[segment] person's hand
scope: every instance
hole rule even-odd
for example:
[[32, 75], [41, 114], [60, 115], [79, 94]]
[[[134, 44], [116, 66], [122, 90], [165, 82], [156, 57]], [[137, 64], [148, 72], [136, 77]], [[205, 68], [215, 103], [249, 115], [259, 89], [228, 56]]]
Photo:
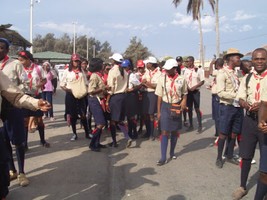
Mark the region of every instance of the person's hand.
[[181, 107], [182, 112], [183, 110], [187, 110], [188, 109], [186, 104], [187, 103], [182, 101], [180, 105]]
[[110, 91], [111, 89], [111, 87], [107, 85], [105, 86], [105, 90]]
[[109, 105], [110, 104], [106, 103], [106, 110], [109, 114], [111, 112], [110, 109]]
[[161, 113], [159, 111], [157, 114], [157, 119], [160, 120]]
[[189, 91], [192, 91], [196, 90], [196, 86], [192, 86], [194, 87], [188, 88]]
[[51, 107], [50, 103], [42, 99], [41, 98], [38, 102], [38, 108], [43, 111], [45, 112], [49, 110], [50, 108], [51, 110]]
[[259, 122], [258, 127], [259, 130], [265, 134], [267, 134], [267, 123], [265, 122]]
[[248, 102], [244, 101], [242, 101], [241, 106], [245, 109], [249, 111], [251, 111], [251, 106]]
[[258, 102], [254, 102], [256, 103], [253, 103], [249, 111], [253, 112], [257, 112], [259, 109], [259, 107], [260, 103]]

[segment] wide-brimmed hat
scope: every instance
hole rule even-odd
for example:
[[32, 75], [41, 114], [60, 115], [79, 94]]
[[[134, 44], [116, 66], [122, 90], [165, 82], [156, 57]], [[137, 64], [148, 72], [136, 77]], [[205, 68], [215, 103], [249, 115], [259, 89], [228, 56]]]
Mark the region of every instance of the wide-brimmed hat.
[[225, 59], [230, 56], [234, 55], [238, 55], [241, 59], [244, 55], [240, 53], [238, 49], [234, 48], [229, 48], [227, 51], [227, 52], [224, 56], [223, 58]]
[[8, 49], [11, 44], [10, 41], [5, 38], [0, 38], [0, 42], [2, 42], [6, 44], [6, 45]]
[[168, 59], [163, 66], [163, 69], [169, 70], [173, 68], [178, 66], [178, 64], [176, 60], [177, 59]]

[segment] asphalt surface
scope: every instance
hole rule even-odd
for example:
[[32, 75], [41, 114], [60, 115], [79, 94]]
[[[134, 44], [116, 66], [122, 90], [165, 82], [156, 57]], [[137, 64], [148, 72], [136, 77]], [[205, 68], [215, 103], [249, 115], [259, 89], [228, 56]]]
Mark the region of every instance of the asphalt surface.
[[[178, 158], [162, 166], [157, 166], [156, 162], [160, 157], [160, 142], [140, 139], [133, 143], [131, 148], [126, 148], [126, 143], [122, 133], [118, 131], [119, 148], [108, 147], [100, 152], [91, 152], [88, 147], [89, 140], [85, 139], [83, 130], [78, 123], [78, 140], [71, 143], [71, 129], [64, 120], [64, 93], [59, 89], [54, 97], [54, 109], [56, 121], [45, 120], [47, 141], [51, 144], [51, 148], [45, 148], [39, 145], [39, 136], [37, 132], [29, 134], [29, 150], [26, 154], [25, 171], [31, 183], [26, 187], [20, 187], [15, 179], [11, 184], [8, 200], [64, 200], [68, 199], [115, 200], [123, 199], [132, 200], [230, 200], [233, 190], [240, 185], [240, 168], [236, 165], [225, 163], [222, 169], [218, 169], [215, 164], [217, 149], [213, 144], [214, 140], [214, 123], [211, 117], [211, 93], [204, 86], [201, 90], [201, 109], [203, 113], [203, 132], [197, 135], [196, 130], [190, 132], [182, 131], [175, 151]], [[252, 165], [248, 181], [249, 193], [242, 199], [249, 200], [254, 198], [259, 165], [259, 150], [257, 149], [255, 157], [257, 163]], [[102, 143], [106, 144], [112, 140], [107, 129], [102, 136]], [[195, 129], [197, 126], [196, 119], [194, 114]]]

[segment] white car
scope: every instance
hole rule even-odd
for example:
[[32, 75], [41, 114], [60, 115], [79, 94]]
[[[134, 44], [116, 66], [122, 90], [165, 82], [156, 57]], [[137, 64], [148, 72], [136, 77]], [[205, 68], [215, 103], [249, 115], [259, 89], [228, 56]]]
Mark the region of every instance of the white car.
[[55, 65], [55, 69], [58, 71], [58, 76], [60, 82], [62, 79], [63, 73], [66, 68], [66, 65], [64, 64], [58, 64], [60, 65]]

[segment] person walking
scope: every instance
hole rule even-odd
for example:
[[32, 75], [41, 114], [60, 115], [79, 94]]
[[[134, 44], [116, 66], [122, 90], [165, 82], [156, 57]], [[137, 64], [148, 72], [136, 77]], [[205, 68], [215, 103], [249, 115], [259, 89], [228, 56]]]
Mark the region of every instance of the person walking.
[[[235, 190], [232, 195], [234, 200], [238, 200], [247, 194], [247, 181], [251, 166], [252, 160], [254, 156], [256, 147], [259, 142], [259, 147], [260, 151], [264, 142], [264, 136], [262, 132], [258, 130], [258, 111], [260, 102], [260, 98], [264, 84], [267, 78], [267, 59], [267, 53], [266, 49], [262, 48], [258, 48], [253, 51], [252, 56], [252, 63], [254, 67], [251, 73], [246, 75], [242, 80], [238, 92], [237, 97], [241, 106], [241, 107], [245, 109], [245, 114], [242, 125], [242, 135], [241, 140], [239, 144], [239, 152], [241, 159], [242, 157], [241, 166], [240, 186]], [[265, 63], [263, 62], [265, 59]]]
[[187, 131], [191, 131], [194, 130], [193, 121], [193, 105], [195, 110], [197, 116], [198, 124], [198, 128], [197, 132], [200, 133], [202, 132], [202, 114], [200, 110], [200, 87], [204, 84], [205, 80], [204, 75], [204, 71], [198, 68], [194, 65], [194, 57], [192, 56], [188, 56], [185, 62], [187, 63], [187, 67], [184, 72], [184, 76], [186, 80], [188, 87], [187, 103], [189, 120], [189, 126], [187, 130]]
[[[176, 69], [178, 65], [175, 59], [168, 59], [162, 68], [166, 70], [165, 74], [160, 77], [157, 85], [155, 93], [158, 97], [157, 106], [157, 116], [160, 122], [161, 132], [161, 158], [156, 164], [160, 166], [163, 165], [167, 162], [166, 151], [167, 153], [168, 140], [170, 134], [170, 159], [177, 159], [174, 153], [179, 133], [179, 131], [182, 127], [182, 110], [186, 109], [187, 93], [187, 85], [185, 79], [177, 73]], [[179, 116], [172, 116], [171, 109], [174, 104], [180, 107], [179, 113], [180, 112]]]
[[122, 55], [118, 53], [114, 53], [109, 59], [111, 59], [113, 67], [109, 70], [107, 82], [107, 84], [110, 90], [107, 92], [109, 93], [107, 97], [106, 106], [107, 111], [109, 111], [111, 116], [110, 125], [110, 129], [111, 133], [112, 141], [109, 145], [110, 146], [116, 147], [118, 146], [116, 136], [116, 125], [118, 125], [120, 129], [124, 134], [124, 135], [127, 140], [131, 139], [129, 137], [127, 128], [123, 121], [124, 121], [125, 115], [125, 102], [126, 94], [125, 92], [127, 88], [128, 76], [127, 72], [121, 66], [123, 59]]
[[100, 140], [102, 132], [102, 130], [106, 124], [106, 122], [104, 114], [103, 106], [105, 107], [105, 105], [103, 105], [103, 102], [104, 97], [107, 93], [106, 87], [104, 83], [102, 71], [103, 69], [103, 60], [99, 58], [93, 58], [90, 62], [89, 70], [91, 74], [88, 86], [88, 94], [89, 92], [88, 100], [88, 104], [96, 125], [96, 127], [92, 132], [93, 137], [90, 143], [89, 148], [93, 151], [97, 152], [100, 151], [100, 148], [104, 148], [107, 146], [100, 144]]
[[[37, 65], [32, 61], [34, 61], [33, 56], [29, 51], [23, 50], [25, 51], [20, 51], [18, 55], [18, 60], [22, 63], [24, 70], [25, 79], [23, 91], [27, 94], [37, 99], [40, 99], [41, 97], [42, 90], [46, 82], [46, 77], [45, 79], [44, 71], [41, 66]], [[45, 140], [45, 128], [42, 117], [43, 117], [43, 113], [41, 110], [33, 111], [28, 110], [24, 109], [25, 115], [26, 127], [25, 130], [26, 134], [25, 143], [25, 149], [28, 149], [28, 131], [29, 127], [26, 126], [29, 124], [30, 117], [33, 117], [36, 123], [39, 134], [40, 140], [40, 144], [44, 147], [49, 148], [50, 144]]]
[[42, 91], [42, 98], [50, 103], [51, 107], [51, 108], [48, 112], [44, 113], [43, 119], [47, 118], [48, 116], [50, 117], [50, 121], [54, 121], [55, 120], [53, 110], [53, 98], [54, 88], [52, 80], [54, 79], [54, 75], [51, 70], [51, 64], [48, 62], [44, 62], [42, 66], [45, 74], [46, 79], [46, 83]]
[[226, 161], [230, 163], [238, 165], [239, 164], [238, 160], [233, 157], [233, 153], [237, 135], [239, 135], [241, 132], [243, 117], [243, 110], [240, 106], [237, 98], [237, 94], [239, 86], [239, 80], [235, 72], [236, 67], [240, 66], [240, 59], [244, 55], [240, 53], [238, 49], [233, 48], [229, 48], [224, 58], [228, 65], [218, 71], [216, 82], [217, 80], [217, 93], [220, 99], [219, 111], [220, 113], [219, 124], [220, 130], [218, 142], [218, 150], [217, 154], [216, 165], [218, 168], [222, 168], [224, 163], [222, 159], [222, 155], [226, 139], [227, 137], [229, 140], [227, 150], [227, 155]]
[[78, 91], [72, 91], [75, 90], [80, 90], [77, 88], [72, 88], [71, 86], [74, 81], [83, 80], [82, 84], [86, 84], [82, 87], [87, 87], [87, 81], [86, 74], [84, 74], [81, 68], [81, 60], [79, 55], [77, 54], [72, 54], [69, 66], [64, 72], [62, 78], [62, 82], [61, 80], [60, 87], [66, 92], [65, 99], [66, 111], [67, 119], [69, 119], [73, 134], [70, 140], [74, 141], [78, 139], [76, 128], [76, 123], [79, 115], [85, 132], [85, 137], [89, 139], [89, 131], [86, 118], [86, 100], [87, 96], [86, 93], [83, 97], [79, 98], [76, 98], [73, 94], [73, 93]]

